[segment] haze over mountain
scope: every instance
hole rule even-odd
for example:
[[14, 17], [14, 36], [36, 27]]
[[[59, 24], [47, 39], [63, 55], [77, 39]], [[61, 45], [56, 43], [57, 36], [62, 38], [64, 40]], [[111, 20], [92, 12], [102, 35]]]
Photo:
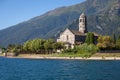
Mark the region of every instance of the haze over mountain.
[[99, 34], [106, 35], [110, 35], [114, 33], [118, 35], [119, 33], [120, 35], [120, 0], [86, 0], [85, 2], [78, 4], [66, 7], [61, 7], [54, 10], [48, 12], [42, 15], [36, 17], [24, 22], [18, 24], [10, 27], [3, 30], [0, 30], [0, 46], [6, 46], [10, 44], [14, 44], [23, 43], [26, 41], [30, 39], [37, 38], [56, 38], [59, 34], [62, 31], [67, 27], [77, 30], [78, 28], [78, 19], [81, 13], [84, 12], [87, 16], [88, 26], [87, 24], [88, 30], [88, 31], [93, 32], [95, 32]]

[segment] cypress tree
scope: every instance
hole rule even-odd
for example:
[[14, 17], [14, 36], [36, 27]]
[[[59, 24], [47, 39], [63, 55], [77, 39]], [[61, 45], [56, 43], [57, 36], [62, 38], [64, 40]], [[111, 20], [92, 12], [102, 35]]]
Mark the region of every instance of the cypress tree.
[[93, 44], [94, 42], [94, 34], [92, 33], [90, 33], [90, 38], [89, 36], [90, 40], [89, 39], [90, 42], [88, 43]]
[[85, 43], [89, 44], [93, 44], [94, 42], [94, 34], [90, 32], [88, 33], [87, 34], [86, 38]]
[[88, 32], [85, 40], [85, 43], [89, 44], [89, 34]]
[[118, 39], [120, 39], [120, 35], [119, 34]]

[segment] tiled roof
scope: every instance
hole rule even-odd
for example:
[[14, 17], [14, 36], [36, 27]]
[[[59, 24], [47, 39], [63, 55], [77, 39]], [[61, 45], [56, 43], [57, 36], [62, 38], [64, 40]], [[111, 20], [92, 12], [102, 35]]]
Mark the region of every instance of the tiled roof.
[[79, 16], [82, 18], [86, 17], [84, 13], [83, 13]]
[[86, 33], [82, 33], [78, 31], [73, 30], [69, 30], [75, 35], [84, 35], [82, 36], [88, 35]]

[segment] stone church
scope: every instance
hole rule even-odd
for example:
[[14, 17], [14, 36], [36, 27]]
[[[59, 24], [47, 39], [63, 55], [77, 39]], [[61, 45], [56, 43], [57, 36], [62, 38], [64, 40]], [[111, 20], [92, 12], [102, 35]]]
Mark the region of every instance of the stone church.
[[[73, 48], [75, 44], [76, 45], [79, 45], [84, 43], [86, 38], [87, 32], [88, 32], [87, 29], [87, 18], [85, 14], [83, 13], [82, 13], [79, 18], [79, 30], [77, 31], [68, 29], [67, 27], [64, 31], [64, 32], [61, 33], [59, 39], [58, 37], [57, 42], [64, 42], [66, 47], [69, 48], [69, 47]], [[96, 42], [98, 37], [98, 35], [94, 33], [94, 42]]]

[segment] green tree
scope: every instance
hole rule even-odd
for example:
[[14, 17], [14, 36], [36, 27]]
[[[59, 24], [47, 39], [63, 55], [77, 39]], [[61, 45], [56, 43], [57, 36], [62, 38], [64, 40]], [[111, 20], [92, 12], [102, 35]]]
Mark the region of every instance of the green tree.
[[112, 36], [113, 43], [116, 44], [116, 39], [115, 32]]
[[48, 52], [48, 54], [50, 49], [52, 52], [54, 40], [53, 39], [49, 39], [45, 41], [47, 42], [44, 43], [44, 47]]
[[94, 44], [94, 34], [92, 33], [90, 33], [90, 44]]
[[31, 45], [30, 45], [32, 41], [30, 40], [28, 41], [26, 41], [23, 45], [23, 50], [29, 52], [27, 51], [31, 51], [31, 47], [30, 49]]
[[30, 40], [25, 42], [23, 45], [23, 50], [27, 51], [28, 52], [33, 52], [38, 53], [45, 48], [44, 47], [45, 40], [37, 38], [37, 39]]
[[44, 44], [45, 40], [41, 39], [34, 39], [32, 43], [32, 47], [34, 52], [38, 53], [39, 52], [43, 49], [44, 49]]
[[93, 44], [89, 44], [89, 45], [85, 43], [83, 44], [78, 46], [77, 49], [77, 54], [81, 54], [83, 58], [84, 57], [88, 57], [93, 56], [91, 55], [95, 53], [99, 50], [97, 46]]
[[119, 34], [118, 39], [120, 39], [120, 35]]
[[53, 49], [55, 50], [59, 49], [63, 49], [64, 47], [64, 43], [60, 42], [57, 42], [53, 44]]
[[116, 41], [116, 48], [119, 49], [120, 49], [120, 36]]
[[110, 36], [100, 36], [99, 38], [98, 36], [98, 40], [97, 47], [99, 47], [101, 49], [113, 49], [115, 46], [113, 42], [113, 41]]
[[86, 38], [85, 43], [89, 44], [93, 44], [94, 42], [94, 34], [90, 32], [88, 33], [87, 34]]

